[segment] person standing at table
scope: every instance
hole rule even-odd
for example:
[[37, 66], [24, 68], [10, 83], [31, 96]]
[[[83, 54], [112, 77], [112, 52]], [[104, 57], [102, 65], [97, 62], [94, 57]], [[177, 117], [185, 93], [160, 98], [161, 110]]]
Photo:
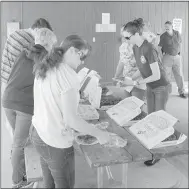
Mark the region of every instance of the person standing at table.
[[[136, 65], [136, 61], [133, 52], [133, 48], [132, 50], [133, 45], [128, 43], [126, 39], [124, 38], [123, 34], [123, 30], [125, 26], [124, 24], [121, 29], [121, 35], [122, 43], [120, 47], [119, 46], [120, 57], [116, 70], [115, 76], [114, 76], [113, 80], [127, 77], [131, 78], [136, 73], [138, 69]], [[139, 86], [130, 87], [132, 86], [122, 86], [120, 87], [125, 88], [125, 96], [127, 97], [131, 96], [135, 96], [140, 99], [144, 101], [145, 93], [146, 86], [147, 85], [143, 84]], [[141, 77], [141, 75], [138, 76]]]
[[[182, 60], [181, 61], [180, 50], [182, 41], [181, 36], [178, 31], [174, 30], [172, 24], [172, 22], [168, 21], [166, 21], [165, 24], [165, 30], [166, 30], [160, 37], [159, 47], [161, 48], [163, 55], [163, 60], [162, 58], [163, 65], [169, 80], [171, 83], [171, 79], [172, 71], [174, 76], [178, 89], [179, 96], [182, 98], [186, 98], [185, 94], [184, 83]], [[170, 92], [172, 92], [172, 86], [170, 82]]]
[[4, 90], [2, 92], [2, 104], [5, 115], [13, 137], [11, 152], [12, 176], [12, 188], [30, 187], [32, 183], [28, 183], [25, 168], [24, 149], [28, 140], [32, 117], [33, 111], [33, 88], [34, 78], [32, 73], [33, 71], [33, 63], [36, 56], [39, 56], [40, 52], [39, 47], [34, 45], [34, 39], [35, 31], [37, 31], [41, 28], [47, 28], [52, 29], [49, 23], [44, 19], [41, 18], [36, 20], [30, 29], [24, 29], [13, 32], [8, 38], [4, 48], [2, 58], [1, 81], [4, 86]]
[[[36, 30], [40, 28], [47, 28], [51, 30], [53, 29], [47, 20], [43, 18], [39, 18], [32, 24], [31, 28], [23, 29], [18, 30], [10, 34], [5, 44], [2, 55], [1, 68], [1, 96], [3, 96], [3, 93], [7, 85], [8, 80], [9, 82], [9, 77], [12, 69], [17, 59], [23, 50], [23, 49], [27, 49], [30, 45], [30, 44], [34, 43], [34, 36], [33, 36]], [[13, 133], [14, 129], [11, 126], [7, 120], [4, 110], [2, 110], [2, 119], [5, 119], [5, 124], [8, 130], [10, 131], [11, 137], [13, 137]]]
[[35, 62], [34, 69], [35, 76], [34, 87], [34, 115], [32, 119], [33, 128], [31, 131], [30, 136], [31, 140], [40, 156], [40, 161], [43, 174], [44, 188], [73, 188], [75, 183], [75, 159], [73, 143], [74, 139], [74, 131], [78, 131], [79, 133], [91, 135], [97, 138], [100, 144], [108, 143], [111, 139], [110, 133], [99, 129], [88, 123], [79, 116], [77, 112], [80, 98], [79, 92], [80, 88], [80, 84], [78, 76], [76, 72], [77, 68], [82, 64], [90, 52], [90, 47], [88, 43], [78, 35], [68, 35], [59, 47], [55, 47], [48, 56], [41, 60]]
[[[149, 114], [156, 111], [161, 110], [166, 110], [166, 106], [168, 99], [169, 95], [169, 91], [168, 89], [169, 83], [167, 79], [156, 49], [153, 44], [150, 43], [142, 37], [143, 31], [144, 23], [142, 19], [137, 19], [135, 20], [127, 23], [124, 28], [123, 34], [126, 40], [130, 43], [134, 45], [133, 48], [134, 55], [136, 60], [137, 67], [139, 68], [138, 75], [141, 74], [143, 79], [136, 80], [136, 78], [132, 77], [133, 81], [127, 80], [123, 81], [127, 85], [134, 85], [146, 84], [147, 88], [147, 92], [146, 94], [148, 113]], [[145, 161], [145, 165], [149, 166], [154, 165], [157, 161], [158, 163], [159, 159], [155, 159], [151, 160]]]
[[30, 44], [30, 46], [22, 51], [15, 63], [11, 71], [8, 82], [3, 95], [2, 101], [2, 105], [5, 110], [6, 115], [9, 122], [13, 129], [13, 135], [12, 154], [11, 161], [13, 170], [12, 177], [13, 182], [12, 187], [15, 188], [19, 188], [26, 187], [30, 186], [25, 177], [26, 171], [25, 164], [24, 149], [28, 141], [29, 137], [29, 133], [33, 112], [34, 107], [33, 92], [33, 87], [34, 81], [33, 68], [36, 58], [46, 56], [48, 47], [50, 50], [56, 42], [56, 38], [48, 41], [49, 36], [54, 32], [46, 28], [42, 28], [37, 30], [36, 35], [43, 37], [44, 41], [43, 43], [39, 43], [35, 36], [35, 44]]

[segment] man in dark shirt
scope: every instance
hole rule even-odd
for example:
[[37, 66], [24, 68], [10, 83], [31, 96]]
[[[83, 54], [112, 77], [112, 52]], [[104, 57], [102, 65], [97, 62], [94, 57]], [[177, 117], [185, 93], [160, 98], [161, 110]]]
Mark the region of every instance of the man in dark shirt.
[[[187, 98], [186, 97], [184, 93], [184, 81], [182, 67], [182, 63], [180, 53], [180, 49], [181, 41], [182, 43], [181, 37], [178, 31], [173, 30], [172, 24], [170, 21], [166, 21], [168, 22], [165, 22], [165, 28], [166, 32], [165, 32], [160, 36], [160, 40], [159, 45], [161, 48], [163, 55], [163, 60], [162, 58], [163, 65], [167, 75], [168, 78], [171, 82], [171, 75], [172, 71], [175, 78], [176, 84], [177, 82], [179, 96], [183, 98]], [[172, 91], [172, 87], [170, 83], [170, 92]]]

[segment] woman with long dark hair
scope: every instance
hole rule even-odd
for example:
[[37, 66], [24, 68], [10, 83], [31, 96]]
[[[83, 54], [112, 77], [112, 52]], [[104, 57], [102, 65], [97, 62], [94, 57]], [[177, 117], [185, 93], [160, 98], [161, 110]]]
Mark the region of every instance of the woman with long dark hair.
[[74, 137], [73, 130], [94, 136], [97, 138], [100, 144], [106, 144], [110, 139], [110, 133], [95, 128], [94, 125], [88, 123], [76, 114], [80, 98], [79, 91], [80, 85], [76, 70], [78, 66], [82, 64], [90, 52], [90, 47], [87, 42], [77, 35], [70, 35], [61, 43], [60, 47], [57, 47], [52, 50], [51, 54], [41, 61], [41, 60], [36, 63], [34, 69], [35, 76], [34, 87], [34, 115], [32, 121], [34, 127], [31, 133], [31, 140], [40, 155], [40, 158], [43, 175], [44, 185], [45, 188], [73, 188], [75, 183], [75, 161], [73, 143]]

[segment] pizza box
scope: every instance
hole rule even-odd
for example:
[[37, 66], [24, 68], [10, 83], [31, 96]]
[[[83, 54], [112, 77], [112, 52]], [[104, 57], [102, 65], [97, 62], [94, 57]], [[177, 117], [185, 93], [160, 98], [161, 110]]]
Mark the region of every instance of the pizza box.
[[[123, 124], [123, 127], [129, 127], [141, 120], [148, 115], [147, 114], [147, 113], [143, 111], [141, 111], [141, 114], [140, 114], [131, 120], [126, 123]], [[134, 119], [137, 118], [139, 119]]]
[[120, 126], [122, 126], [137, 116], [141, 113], [141, 107], [144, 103], [143, 101], [134, 96], [133, 96], [126, 98], [107, 110], [106, 112], [108, 116], [112, 119]]
[[[122, 100], [120, 97], [117, 97], [113, 96], [111, 91], [109, 89], [106, 94], [102, 94], [101, 99], [100, 105], [99, 109], [105, 111], [117, 104]], [[103, 87], [102, 90], [104, 89]]]
[[148, 115], [143, 119], [139, 121], [135, 124], [130, 127], [129, 126], [129, 131], [143, 144], [146, 148], [151, 149], [159, 144], [164, 140], [173, 134], [175, 131], [173, 127], [178, 121], [178, 119], [177, 119], [168, 113], [163, 110], [159, 110]]
[[98, 120], [99, 118], [99, 114], [96, 109], [92, 106], [87, 104], [79, 104], [78, 109], [78, 115], [85, 120]]
[[85, 67], [83, 68], [77, 73], [79, 81], [80, 81], [80, 89], [82, 87], [84, 83], [87, 78], [88, 74], [90, 71], [88, 68]]
[[[187, 139], [187, 136], [180, 132], [176, 130], [175, 129], [173, 134], [174, 136], [174, 140], [170, 140], [170, 141], [168, 140], [166, 142], [166, 139], [162, 141], [157, 145], [153, 147], [153, 149], [158, 148], [164, 147], [177, 145], [182, 143], [183, 142]], [[166, 138], [168, 139], [168, 138], [170, 137]]]

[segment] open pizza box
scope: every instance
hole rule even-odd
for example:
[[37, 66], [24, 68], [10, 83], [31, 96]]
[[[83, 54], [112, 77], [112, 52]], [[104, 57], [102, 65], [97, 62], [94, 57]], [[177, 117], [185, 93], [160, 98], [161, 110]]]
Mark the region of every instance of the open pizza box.
[[92, 70], [89, 70], [89, 69], [85, 67], [78, 72], [78, 76], [80, 81], [80, 92], [83, 96], [84, 98], [88, 100], [93, 107], [98, 108], [100, 107], [100, 103], [102, 91], [102, 89], [99, 85], [100, 76], [99, 75], [96, 71]]
[[79, 104], [78, 109], [78, 115], [85, 120], [89, 121], [90, 120], [98, 120], [99, 118], [99, 114], [96, 109], [92, 106], [87, 104]]
[[134, 96], [132, 96], [127, 98], [126, 98], [107, 110], [106, 112], [110, 118], [114, 120], [119, 126], [124, 126], [127, 122], [131, 120], [137, 116], [141, 113], [141, 108], [144, 103], [145, 102], [141, 100]]
[[[183, 142], [187, 139], [187, 136], [180, 132], [176, 130], [175, 129], [173, 134], [174, 138], [173, 140], [171, 140], [171, 136], [166, 139], [162, 141], [157, 145], [153, 147], [153, 149], [156, 148], [171, 146], [177, 145], [182, 143]], [[169, 139], [170, 137], [170, 141]]]
[[[129, 130], [146, 148], [150, 149], [162, 147], [179, 144], [180, 143], [184, 141], [187, 137], [183, 134], [180, 133], [173, 128], [173, 127], [178, 121], [178, 119], [177, 119], [168, 113], [162, 110], [159, 110], [159, 111], [151, 113], [143, 119], [139, 121], [135, 124], [130, 127]], [[165, 139], [167, 139], [172, 136], [174, 136], [174, 140], [170, 141]]]
[[141, 111], [141, 113], [131, 120], [123, 124], [123, 127], [129, 127], [135, 124], [139, 121], [146, 117], [147, 115], [147, 113], [143, 111]]

